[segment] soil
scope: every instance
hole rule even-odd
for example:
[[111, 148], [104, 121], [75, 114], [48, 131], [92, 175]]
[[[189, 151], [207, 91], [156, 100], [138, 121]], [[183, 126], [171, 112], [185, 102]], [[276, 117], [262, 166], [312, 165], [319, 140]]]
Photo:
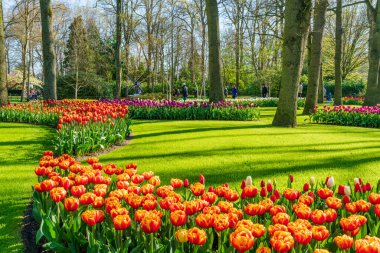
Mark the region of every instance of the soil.
[[[34, 218], [32, 213], [33, 207], [33, 200], [31, 200], [27, 207], [25, 211], [24, 216], [22, 223], [21, 234], [24, 246], [24, 253], [50, 253], [50, 251], [44, 250], [42, 246], [46, 241], [43, 237], [38, 245], [36, 243], [36, 234], [40, 226], [40, 225]], [[123, 147], [129, 144], [132, 138], [132, 133], [126, 140], [121, 143], [112, 146], [104, 150], [97, 152], [95, 152], [85, 156], [75, 157], [76, 161], [85, 161], [88, 157], [98, 156], [102, 155]]]

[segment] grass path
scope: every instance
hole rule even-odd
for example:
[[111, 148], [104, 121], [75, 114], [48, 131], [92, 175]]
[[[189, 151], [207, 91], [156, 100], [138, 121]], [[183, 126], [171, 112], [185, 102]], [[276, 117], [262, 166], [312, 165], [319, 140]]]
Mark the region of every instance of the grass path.
[[49, 145], [53, 130], [46, 127], [12, 123], [0, 123], [0, 252], [22, 252], [23, 248], [20, 233], [22, 218], [27, 205], [30, 201], [32, 193], [32, 186], [36, 180], [34, 173], [34, 168], [38, 165], [38, 161], [44, 149], [52, 148]]
[[[197, 180], [200, 173], [206, 175], [206, 184], [219, 184], [227, 182], [237, 187], [243, 178], [250, 174], [257, 181], [263, 179], [276, 179], [280, 186], [284, 186], [289, 174], [295, 175], [295, 184], [302, 185], [311, 175], [320, 179], [332, 174], [338, 182], [344, 182], [357, 176], [375, 183], [380, 177], [380, 130], [359, 128], [317, 125], [309, 124], [305, 117], [299, 117], [299, 127], [295, 129], [274, 128], [270, 125], [275, 109], [261, 109], [263, 119], [258, 122], [189, 121], [134, 121], [132, 128], [134, 136], [130, 144], [100, 157], [103, 163], [116, 163], [121, 166], [130, 162], [137, 162], [140, 172], [151, 170], [161, 177], [162, 183], [168, 183], [171, 177], [188, 178], [192, 181]], [[31, 187], [35, 181], [33, 170], [37, 165], [41, 152], [48, 148], [53, 131], [45, 127], [16, 124], [0, 123], [0, 248], [0, 252], [19, 252], [23, 249], [19, 233], [22, 215], [31, 196]]]

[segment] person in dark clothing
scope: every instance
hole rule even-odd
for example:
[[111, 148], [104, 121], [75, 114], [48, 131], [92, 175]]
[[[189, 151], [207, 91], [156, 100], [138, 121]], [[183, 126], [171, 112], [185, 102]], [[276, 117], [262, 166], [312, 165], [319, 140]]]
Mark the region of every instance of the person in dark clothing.
[[180, 91], [177, 87], [176, 89], [175, 94], [176, 97], [180, 96]]
[[183, 82], [182, 89], [182, 93], [184, 102], [186, 102], [186, 100], [188, 96], [188, 88], [186, 84], [184, 83]]
[[265, 98], [266, 98], [268, 93], [268, 89], [265, 83], [263, 83], [262, 86], [262, 97]]
[[237, 96], [237, 93], [238, 91], [236, 86], [233, 86], [232, 91], [232, 97], [234, 100]]
[[229, 88], [225, 87], [224, 92], [225, 98], [229, 97], [228, 96], [228, 89]]

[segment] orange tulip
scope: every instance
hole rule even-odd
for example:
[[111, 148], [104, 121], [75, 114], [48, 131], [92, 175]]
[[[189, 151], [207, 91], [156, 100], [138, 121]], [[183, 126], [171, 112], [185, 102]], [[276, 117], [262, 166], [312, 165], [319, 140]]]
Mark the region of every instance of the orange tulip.
[[268, 231], [271, 236], [272, 236], [276, 233], [275, 232], [279, 231], [288, 232], [288, 230], [287, 226], [280, 224], [274, 224], [276, 225], [271, 225], [268, 227]]
[[355, 247], [356, 253], [379, 253], [380, 251], [380, 239], [376, 237], [373, 237], [367, 236], [363, 239], [360, 239], [355, 241]]
[[81, 216], [82, 219], [87, 225], [92, 226], [97, 225], [95, 224], [100, 223], [104, 221], [105, 215], [103, 211], [99, 210], [88, 210], [84, 212], [83, 212]]
[[312, 212], [310, 208], [306, 205], [302, 203], [299, 203], [293, 207], [293, 209], [298, 218], [307, 220], [308, 219], [310, 218]]
[[63, 198], [64, 200], [67, 194], [66, 190], [62, 187], [58, 187], [56, 188], [52, 188], [54, 189], [50, 190], [50, 194], [51, 198], [54, 202], [59, 202], [63, 200]]
[[70, 198], [66, 198], [64, 202], [64, 206], [66, 211], [71, 212], [76, 211], [78, 209], [79, 205], [79, 201], [78, 199], [73, 197], [68, 197]]
[[280, 231], [276, 231], [273, 235], [270, 240], [271, 246], [272, 244], [273, 249], [280, 253], [285, 253], [291, 250], [294, 246], [294, 240], [290, 233], [288, 232]]
[[263, 246], [259, 246], [256, 251], [256, 253], [271, 253], [271, 249], [268, 247]]
[[334, 197], [329, 197], [326, 199], [326, 203], [328, 207], [336, 210], [340, 209], [342, 205], [342, 200], [338, 198]]
[[173, 188], [178, 189], [176, 188], [181, 188], [183, 185], [183, 181], [180, 179], [171, 179], [170, 183]]
[[226, 192], [224, 195], [225, 199], [231, 202], [234, 202], [238, 200], [239, 198], [239, 193], [236, 191], [231, 189], [227, 191]]
[[312, 238], [312, 232], [310, 230], [304, 229], [298, 229], [294, 231], [294, 237], [295, 241], [299, 243], [304, 245], [309, 244]]
[[110, 213], [111, 218], [113, 219], [117, 216], [122, 215], [128, 215], [129, 213], [129, 212], [126, 208], [122, 207], [123, 208], [116, 208], [111, 210]]
[[354, 241], [352, 237], [345, 235], [341, 236], [338, 236], [334, 238], [334, 242], [338, 247], [339, 248], [343, 250], [350, 249], [353, 245]]
[[210, 203], [211, 204], [212, 204], [216, 201], [217, 195], [213, 192], [207, 192], [202, 195], [202, 200], [204, 200]]
[[114, 226], [116, 230], [125, 230], [130, 227], [131, 223], [131, 219], [128, 214], [124, 215], [120, 215], [116, 216], [113, 220]]
[[84, 194], [80, 196], [79, 200], [82, 205], [87, 205], [92, 204], [97, 196], [93, 193], [89, 193], [91, 192], [87, 193], [84, 193]]
[[286, 199], [290, 201], [293, 201], [299, 198], [300, 196], [300, 192], [294, 189], [288, 188], [284, 190], [283, 194]]
[[326, 218], [326, 222], [334, 222], [337, 218], [337, 212], [333, 209], [328, 209], [324, 210], [324, 211]]
[[273, 207], [270, 210], [270, 212], [271, 216], [275, 216], [278, 213], [286, 213], [286, 209], [285, 206], [281, 206], [277, 205]]
[[150, 210], [154, 210], [156, 208], [157, 204], [156, 200], [146, 199], [143, 203], [142, 201], [142, 205], [143, 209], [150, 211]]
[[206, 233], [204, 230], [201, 230], [196, 227], [192, 228], [190, 228], [187, 232], [188, 237], [188, 241], [192, 244], [198, 245], [202, 245], [206, 242], [207, 238]]
[[79, 185], [77, 186], [72, 186], [70, 190], [71, 194], [74, 196], [79, 197], [84, 194], [87, 190], [84, 185]]
[[329, 237], [330, 233], [328, 229], [324, 226], [314, 226], [312, 229], [312, 235], [314, 240], [319, 241], [323, 241], [327, 239]]
[[360, 213], [361, 212], [368, 212], [370, 209], [372, 205], [372, 204], [366, 201], [361, 199], [361, 200], [356, 201], [356, 205]]
[[314, 201], [314, 200], [311, 196], [307, 195], [302, 195], [301, 197], [300, 195], [298, 202], [301, 203], [306, 204], [304, 205], [310, 206]]
[[327, 188], [321, 188], [323, 189], [318, 189], [317, 192], [318, 196], [322, 199], [327, 199], [328, 197], [332, 197], [333, 195], [333, 191]]
[[209, 213], [205, 214], [201, 213], [196, 217], [195, 221], [198, 226], [202, 228], [209, 228], [213, 226], [214, 220], [214, 215]]
[[159, 177], [157, 176], [152, 176], [154, 177], [150, 178], [148, 182], [156, 187], [160, 186], [161, 182]]
[[376, 216], [380, 218], [380, 204], [376, 204], [374, 208], [374, 213], [375, 211]]
[[145, 216], [148, 215], [149, 211], [143, 210], [136, 210], [135, 215], [135, 220], [140, 223]]
[[222, 231], [228, 228], [229, 228], [229, 216], [226, 214], [219, 214], [214, 217], [214, 221], [213, 226], [216, 231]]
[[290, 220], [290, 216], [286, 213], [280, 213], [276, 214], [276, 215], [272, 217], [272, 223], [275, 224], [279, 224], [286, 225], [288, 224]]
[[258, 192], [258, 188], [252, 185], [247, 185], [249, 186], [245, 186], [242, 193], [242, 197], [247, 198], [252, 198], [257, 196]]
[[86, 176], [77, 175], [75, 178], [75, 184], [78, 185], [84, 185], [88, 184], [88, 177]]
[[319, 209], [312, 211], [311, 215], [311, 219], [313, 222], [314, 223], [318, 225], [321, 225], [326, 222], [326, 214], [321, 210], [317, 210]]
[[220, 208], [221, 212], [227, 213], [233, 208], [233, 204], [229, 202], [223, 201], [219, 201], [221, 202], [218, 202], [217, 206]]
[[253, 225], [250, 230], [252, 234], [255, 238], [259, 238], [263, 236], [265, 234], [266, 230], [265, 226], [260, 224], [253, 224]]
[[145, 179], [143, 175], [141, 175], [135, 174], [131, 176], [131, 181], [135, 184], [137, 185], [142, 183]]
[[185, 211], [181, 210], [179, 210], [172, 212], [170, 215], [170, 219], [171, 223], [175, 226], [181, 226], [185, 224], [186, 224], [187, 218]]
[[230, 242], [237, 251], [241, 253], [248, 251], [253, 247], [254, 243], [254, 238], [252, 234], [248, 229], [241, 227], [237, 229], [232, 233], [231, 233], [229, 238], [230, 240]]
[[245, 213], [251, 216], [260, 215], [264, 214], [266, 210], [265, 206], [258, 204], [247, 204], [244, 209]]
[[175, 237], [178, 242], [183, 243], [188, 241], [188, 234], [187, 230], [183, 229], [181, 229], [175, 232]]
[[198, 203], [195, 201], [186, 201], [184, 202], [185, 208], [185, 210], [186, 214], [191, 216], [192, 215], [200, 211], [199, 208]]
[[351, 213], [354, 214], [358, 212], [358, 208], [356, 202], [351, 202], [353, 203], [346, 203], [345, 206], [346, 210]]
[[92, 206], [95, 208], [99, 208], [103, 206], [104, 205], [104, 201], [103, 197], [95, 197], [94, 202], [93, 201]]
[[40, 184], [40, 188], [42, 192], [45, 192], [50, 191], [55, 187], [59, 184], [58, 183], [50, 179], [49, 179], [42, 181]]
[[198, 182], [195, 182], [197, 183], [191, 185], [190, 187], [191, 191], [192, 192], [194, 196], [200, 196], [204, 193], [205, 189], [205, 185]]
[[374, 205], [380, 204], [380, 194], [376, 193], [371, 193], [368, 198], [371, 204], [372, 203]]
[[148, 234], [157, 232], [160, 228], [161, 224], [161, 218], [156, 214], [152, 213], [148, 213], [142, 220], [141, 223], [141, 227], [144, 232]]

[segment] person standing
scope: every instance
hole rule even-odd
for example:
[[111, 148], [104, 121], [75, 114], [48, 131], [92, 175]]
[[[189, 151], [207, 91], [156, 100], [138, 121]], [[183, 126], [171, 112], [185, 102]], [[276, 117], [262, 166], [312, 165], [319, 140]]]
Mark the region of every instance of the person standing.
[[224, 90], [225, 99], [226, 98], [228, 97], [228, 90], [227, 85]]
[[301, 82], [298, 89], [298, 94], [299, 98], [302, 98], [303, 89], [303, 85]]
[[186, 84], [184, 82], [182, 85], [182, 93], [184, 102], [186, 102], [187, 96], [188, 98], [188, 88]]
[[232, 98], [235, 99], [237, 97], [237, 93], [238, 91], [236, 86], [234, 85], [232, 89]]
[[265, 98], [266, 98], [268, 93], [268, 89], [265, 83], [263, 83], [262, 86], [262, 97]]

